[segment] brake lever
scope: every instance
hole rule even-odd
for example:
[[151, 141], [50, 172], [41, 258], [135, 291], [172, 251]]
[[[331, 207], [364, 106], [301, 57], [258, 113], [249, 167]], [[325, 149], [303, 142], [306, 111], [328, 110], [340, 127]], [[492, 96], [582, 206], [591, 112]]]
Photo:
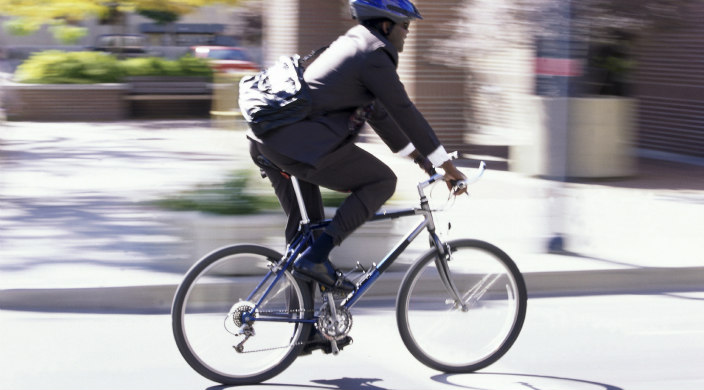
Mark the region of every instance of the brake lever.
[[[483, 161], [481, 161], [478, 168], [476, 174], [464, 180], [451, 180], [450, 183], [452, 187], [452, 193], [462, 190], [466, 189], [469, 185], [478, 181], [483, 175], [486, 169], [486, 163]], [[468, 195], [470, 193], [464, 192]]]
[[450, 183], [452, 187], [452, 192], [454, 192], [465, 189], [468, 187], [468, 182], [465, 180], [451, 180]]

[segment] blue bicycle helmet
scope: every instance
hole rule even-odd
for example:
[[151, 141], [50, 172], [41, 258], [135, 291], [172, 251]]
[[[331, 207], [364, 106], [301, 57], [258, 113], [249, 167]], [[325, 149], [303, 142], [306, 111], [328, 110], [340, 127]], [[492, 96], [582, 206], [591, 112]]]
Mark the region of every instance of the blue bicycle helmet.
[[350, 4], [352, 16], [361, 23], [372, 19], [387, 18], [398, 24], [411, 21], [414, 19], [423, 19], [414, 4], [407, 0], [350, 0]]

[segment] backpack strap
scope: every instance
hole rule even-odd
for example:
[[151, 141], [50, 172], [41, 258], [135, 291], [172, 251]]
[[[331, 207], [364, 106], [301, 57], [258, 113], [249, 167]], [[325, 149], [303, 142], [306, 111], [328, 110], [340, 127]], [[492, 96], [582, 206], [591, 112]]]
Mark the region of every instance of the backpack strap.
[[318, 56], [320, 54], [324, 51], [330, 46], [328, 45], [325, 46], [312, 51], [301, 59], [299, 63], [305, 63], [307, 62], [314, 57]]

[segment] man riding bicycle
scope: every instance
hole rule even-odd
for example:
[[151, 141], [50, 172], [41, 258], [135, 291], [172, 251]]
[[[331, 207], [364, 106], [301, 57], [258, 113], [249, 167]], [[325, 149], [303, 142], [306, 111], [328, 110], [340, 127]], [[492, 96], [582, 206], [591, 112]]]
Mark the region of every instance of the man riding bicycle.
[[[427, 173], [432, 167], [442, 167], [447, 181], [466, 179], [464, 175], [456, 168], [432, 128], [411, 101], [397, 73], [398, 53], [402, 52], [411, 21], [422, 18], [415, 6], [408, 0], [350, 0], [352, 15], [360, 23], [335, 40], [305, 71], [304, 78], [312, 90], [313, 112], [305, 120], [270, 131], [260, 138], [249, 132], [251, 157], [258, 163], [259, 156], [264, 156], [284, 171], [298, 177], [309, 216], [312, 221], [325, 219], [319, 186], [350, 193], [335, 213], [331, 223], [294, 264], [294, 276], [304, 280], [313, 280], [326, 287], [347, 292], [353, 291], [355, 286], [337, 272], [328, 257], [333, 248], [371, 217], [394, 194], [397, 178], [389, 167], [374, 156], [354, 144], [363, 124], [366, 120], [393, 152], [413, 158]], [[273, 167], [259, 165], [265, 171], [288, 218], [286, 239], [289, 243], [298, 228], [301, 216], [291, 182]]]

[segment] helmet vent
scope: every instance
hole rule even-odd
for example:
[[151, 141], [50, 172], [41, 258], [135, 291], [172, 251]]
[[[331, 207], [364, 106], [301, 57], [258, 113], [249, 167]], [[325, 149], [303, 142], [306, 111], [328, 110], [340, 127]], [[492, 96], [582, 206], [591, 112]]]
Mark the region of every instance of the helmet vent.
[[388, 5], [387, 7], [388, 9], [399, 13], [405, 15], [409, 17], [414, 17], [414, 15], [410, 12], [409, 11], [399, 7], [392, 5]]

